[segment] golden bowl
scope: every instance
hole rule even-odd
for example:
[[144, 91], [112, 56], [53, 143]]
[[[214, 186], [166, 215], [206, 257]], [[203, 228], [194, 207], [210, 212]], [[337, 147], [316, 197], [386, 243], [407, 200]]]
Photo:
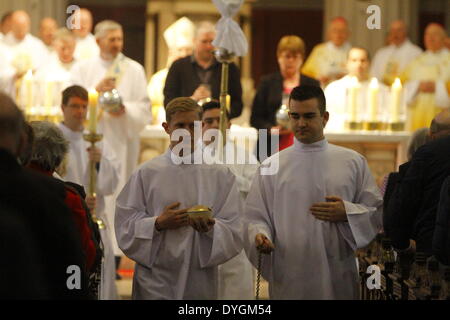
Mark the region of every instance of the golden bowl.
[[197, 205], [188, 209], [187, 213], [188, 213], [190, 217], [197, 217], [212, 218], [212, 209], [206, 206], [201, 205]]

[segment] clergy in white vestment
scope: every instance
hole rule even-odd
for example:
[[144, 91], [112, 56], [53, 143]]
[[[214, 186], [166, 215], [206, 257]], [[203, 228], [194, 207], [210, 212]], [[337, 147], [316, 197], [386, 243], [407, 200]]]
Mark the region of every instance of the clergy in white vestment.
[[[242, 223], [240, 215], [243, 205], [234, 174], [224, 165], [202, 163], [202, 149], [196, 147], [201, 136], [201, 109], [195, 101], [185, 96], [171, 100], [166, 108], [167, 122], [163, 123], [164, 130], [170, 135], [170, 146], [166, 153], [143, 164], [135, 171], [117, 199], [115, 228], [120, 247], [127, 256], [136, 262], [132, 295], [133, 299], [197, 299], [208, 300], [217, 298], [218, 266], [237, 255], [242, 249]], [[193, 211], [198, 206], [204, 206], [211, 209], [210, 215], [199, 216]]]
[[25, 11], [19, 10], [18, 11], [14, 11], [11, 17], [11, 31], [3, 37], [5, 63], [9, 66], [11, 66], [13, 71], [12, 74], [8, 73], [8, 77], [4, 79], [7, 88], [7, 92], [11, 97], [16, 98], [16, 80], [24, 76], [27, 71], [30, 70], [36, 71], [48, 58], [48, 54], [46, 48], [40, 40], [29, 33], [30, 27], [30, 19], [28, 14]]
[[[348, 89], [353, 86], [358, 86], [356, 118], [352, 120], [360, 122], [368, 121], [369, 113], [367, 99], [368, 90], [370, 86], [369, 76], [370, 60], [369, 54], [366, 49], [358, 47], [353, 47], [348, 54], [346, 67], [348, 74], [341, 79], [331, 82], [325, 89], [325, 94], [327, 101], [327, 108], [330, 113], [330, 118], [325, 129], [326, 132], [341, 132], [346, 129], [345, 124], [349, 120], [351, 111], [348, 98]], [[378, 84], [380, 101], [387, 102], [389, 92], [388, 87], [381, 83]], [[380, 121], [386, 115], [388, 103], [379, 103], [377, 113]]]
[[350, 34], [347, 21], [341, 17], [337, 17], [332, 20], [327, 33], [329, 41], [320, 44], [314, 47], [311, 53], [302, 68], [302, 73], [318, 80], [321, 82], [322, 87], [324, 87], [329, 83], [340, 78], [346, 74], [346, 66], [347, 54], [351, 47], [350, 43], [348, 41]]
[[450, 52], [445, 46], [445, 42], [446, 36], [445, 31], [441, 25], [435, 23], [431, 23], [426, 27], [424, 35], [424, 40], [426, 51], [409, 64], [401, 77], [403, 83], [405, 81], [406, 97], [408, 106], [407, 113], [407, 126], [409, 130], [413, 131], [423, 127], [428, 127], [435, 115], [441, 111], [450, 107]]
[[74, 55], [77, 60], [84, 60], [99, 56], [100, 50], [96, 41], [96, 37], [91, 33], [93, 24], [93, 20], [91, 12], [87, 8], [82, 8], [75, 12], [76, 17], [79, 21], [80, 25], [72, 30], [76, 37], [77, 46]]
[[101, 219], [106, 227], [105, 229], [100, 229], [100, 233], [103, 245], [104, 255], [100, 285], [99, 296], [100, 300], [109, 300], [118, 299], [118, 295], [115, 281], [116, 277], [115, 268], [115, 258], [109, 229], [114, 229], [105, 212], [105, 206], [104, 197], [113, 193], [118, 185], [119, 175], [119, 164], [115, 155], [107, 143], [97, 143], [97, 147], [91, 148], [91, 144], [83, 139], [83, 134], [86, 133], [83, 123], [86, 119], [88, 108], [88, 92], [83, 88], [79, 86], [72, 86], [65, 89], [62, 94], [62, 102], [63, 122], [58, 125], [69, 143], [69, 149], [68, 153], [65, 173], [61, 179], [83, 185], [88, 193], [90, 173], [89, 169], [91, 159], [96, 162], [97, 177], [96, 184], [96, 193], [95, 198], [88, 197], [86, 200], [90, 208], [95, 210], [97, 217]]
[[[133, 171], [137, 166], [140, 147], [140, 133], [151, 120], [151, 108], [146, 89], [147, 82], [144, 69], [140, 64], [122, 54], [123, 42], [123, 33], [121, 25], [111, 20], [106, 20], [96, 24], [95, 33], [101, 52], [98, 57], [78, 62], [72, 69], [72, 83], [80, 85], [86, 88], [95, 88], [101, 94], [116, 88], [123, 101], [118, 110], [104, 110], [99, 121], [99, 125], [104, 135], [104, 141], [110, 145], [117, 156], [121, 165], [120, 177], [118, 188], [114, 194], [106, 198], [106, 211], [109, 216], [111, 223], [114, 223], [114, 214], [115, 203], [118, 193], [123, 187]], [[122, 255], [117, 245], [114, 232], [112, 236], [116, 256]]]
[[[205, 153], [211, 154], [218, 163], [222, 163], [229, 168], [235, 174], [239, 191], [244, 201], [249, 191], [251, 183], [258, 167], [258, 162], [253, 153], [245, 150], [239, 146], [228, 137], [224, 150], [222, 159], [218, 158], [219, 154], [216, 150], [218, 139], [214, 139], [210, 138], [218, 133], [220, 117], [220, 105], [218, 101], [213, 100], [202, 105], [203, 112], [202, 116], [203, 128], [203, 136], [202, 147]], [[243, 249], [237, 256], [219, 266], [218, 300], [249, 300], [254, 298], [254, 271], [253, 267], [248, 259]], [[230, 124], [227, 111], [226, 114], [226, 128], [230, 130]], [[238, 213], [243, 216], [243, 212]]]
[[1, 42], [5, 35], [11, 31], [11, 19], [13, 11], [8, 11], [3, 14], [0, 20], [0, 40]]
[[389, 86], [394, 82], [395, 78], [399, 77], [409, 63], [422, 53], [422, 49], [411, 42], [407, 36], [407, 28], [404, 22], [400, 20], [396, 20], [390, 24], [389, 35], [390, 43], [389, 45], [378, 50], [374, 56], [371, 68], [371, 76], [375, 77], [380, 81]]
[[52, 18], [49, 17], [45, 17], [47, 18], [43, 18], [40, 22], [39, 29], [39, 37], [43, 44], [47, 50], [47, 54], [50, 55], [54, 52], [53, 42], [55, 38], [55, 35], [57, 31], [58, 27], [56, 20]]
[[[260, 170], [256, 175], [246, 201], [244, 225], [247, 233], [244, 240], [246, 251], [253, 264], [257, 267], [258, 251], [262, 251], [262, 276], [269, 281], [269, 294], [271, 299], [358, 299], [358, 272], [355, 260], [355, 249], [367, 246], [381, 228], [382, 216], [382, 197], [363, 156], [354, 151], [328, 143], [323, 134], [323, 129], [327, 122], [329, 115], [326, 109], [326, 101], [321, 88], [304, 85], [293, 89], [290, 96], [289, 109], [290, 124], [295, 134], [294, 145], [272, 156], [262, 163]], [[272, 169], [265, 172], [268, 166]]]

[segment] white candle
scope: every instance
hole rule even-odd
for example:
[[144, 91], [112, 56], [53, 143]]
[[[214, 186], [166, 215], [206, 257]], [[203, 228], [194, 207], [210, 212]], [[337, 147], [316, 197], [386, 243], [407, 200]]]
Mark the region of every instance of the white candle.
[[375, 77], [371, 79], [371, 81], [369, 87], [368, 109], [369, 111], [369, 121], [372, 122], [376, 122], [377, 120], [378, 99], [379, 89], [378, 81]]
[[357, 121], [357, 109], [359, 92], [360, 86], [357, 77], [353, 76], [351, 79], [350, 85], [348, 89], [348, 101], [350, 117], [350, 121], [353, 122]]
[[95, 89], [91, 89], [88, 93], [89, 108], [88, 121], [88, 131], [91, 133], [96, 133], [97, 117], [97, 109], [98, 93]]
[[394, 82], [391, 87], [390, 107], [391, 113], [391, 118], [393, 123], [395, 123], [399, 122], [400, 114], [401, 97], [402, 91], [402, 86], [401, 82], [399, 78], [396, 78]]
[[33, 77], [32, 70], [29, 70], [24, 77], [25, 87], [25, 113], [28, 114], [30, 113], [31, 109], [33, 106]]

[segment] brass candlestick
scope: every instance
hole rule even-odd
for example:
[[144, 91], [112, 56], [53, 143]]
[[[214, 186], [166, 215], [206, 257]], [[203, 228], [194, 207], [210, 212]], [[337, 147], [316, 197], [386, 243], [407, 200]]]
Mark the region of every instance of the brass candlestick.
[[[94, 197], [96, 196], [96, 179], [97, 177], [96, 162], [91, 160], [89, 162], [89, 185], [88, 192], [89, 196]], [[98, 134], [94, 132], [91, 132], [83, 135], [84, 140], [91, 143], [91, 148], [94, 148], [96, 143], [102, 140], [103, 136], [102, 134]], [[93, 221], [98, 224], [99, 229], [105, 229], [105, 224], [101, 219], [97, 217], [95, 208], [91, 211], [92, 215]]]

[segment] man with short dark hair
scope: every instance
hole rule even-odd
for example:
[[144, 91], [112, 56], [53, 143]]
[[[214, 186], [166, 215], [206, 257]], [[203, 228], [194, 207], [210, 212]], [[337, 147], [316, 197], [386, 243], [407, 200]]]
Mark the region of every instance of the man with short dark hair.
[[369, 244], [381, 227], [381, 215], [382, 197], [363, 156], [354, 151], [327, 143], [323, 131], [329, 117], [326, 107], [326, 101], [321, 87], [305, 86], [294, 87], [289, 100], [289, 109], [290, 125], [295, 135], [294, 145], [274, 155], [263, 162], [260, 171], [267, 165], [278, 164], [278, 171], [272, 175], [256, 174], [246, 202], [245, 217], [245, 243], [247, 254], [254, 265], [258, 265], [258, 251], [271, 254], [262, 256], [262, 274], [269, 283], [270, 299], [358, 299], [358, 274], [354, 251]]
[[173, 100], [166, 106], [166, 120], [162, 125], [171, 138], [170, 146], [166, 153], [143, 164], [135, 171], [117, 199], [115, 227], [119, 246], [127, 256], [136, 262], [133, 284], [133, 299], [193, 299], [208, 300], [217, 298], [217, 267], [242, 251], [242, 228], [239, 213], [242, 209], [242, 200], [239, 196], [235, 177], [228, 168], [220, 165], [192, 164], [192, 159], [199, 150], [191, 150], [197, 145], [194, 136], [195, 122], [201, 120], [201, 109], [195, 101], [189, 98], [181, 97]]

